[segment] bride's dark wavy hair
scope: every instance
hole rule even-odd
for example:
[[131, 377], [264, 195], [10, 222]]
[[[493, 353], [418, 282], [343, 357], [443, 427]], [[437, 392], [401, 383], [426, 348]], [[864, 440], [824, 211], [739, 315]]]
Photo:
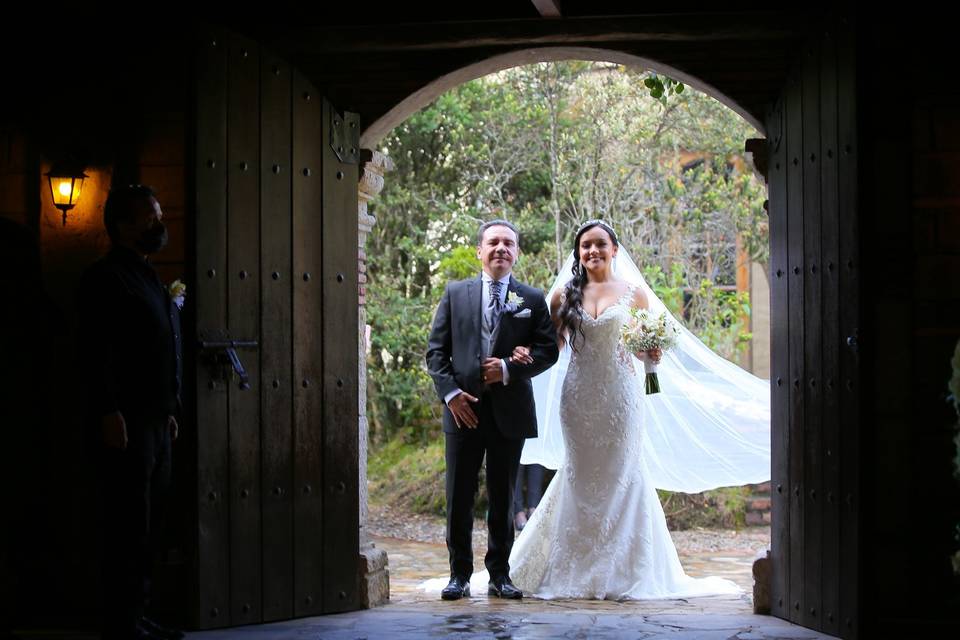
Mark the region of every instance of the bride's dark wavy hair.
[[574, 241], [573, 253], [572, 278], [565, 286], [565, 298], [558, 311], [558, 317], [560, 321], [559, 331], [561, 335], [569, 335], [568, 341], [572, 349], [577, 351], [577, 333], [585, 341], [585, 336], [582, 329], [583, 313], [582, 305], [583, 301], [583, 290], [588, 280], [586, 270], [581, 266], [579, 256], [579, 243], [583, 234], [594, 227], [601, 227], [609, 236], [613, 245], [618, 248], [619, 242], [616, 234], [610, 226], [601, 220], [591, 220], [586, 222], [577, 230]]

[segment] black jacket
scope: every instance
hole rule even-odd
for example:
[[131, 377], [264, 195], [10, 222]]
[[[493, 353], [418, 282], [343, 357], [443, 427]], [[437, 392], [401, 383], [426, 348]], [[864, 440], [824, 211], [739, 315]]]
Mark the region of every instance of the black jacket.
[[82, 278], [78, 293], [79, 329], [78, 340], [88, 399], [88, 417], [95, 420], [111, 412], [120, 411], [127, 421], [176, 415], [178, 409], [182, 370], [180, 312], [150, 264], [132, 250], [115, 246], [109, 253], [86, 270]]
[[[523, 304], [514, 311], [504, 311], [494, 332], [491, 356], [508, 359], [516, 345], [530, 346], [533, 364], [508, 363], [509, 385], [498, 383], [487, 386], [481, 380], [482, 351], [481, 332], [482, 279], [478, 277], [448, 284], [436, 312], [426, 354], [427, 366], [441, 402], [449, 392], [458, 388], [478, 397], [483, 393], [489, 394], [495, 421], [500, 432], [510, 438], [531, 438], [537, 435], [536, 411], [530, 378], [553, 366], [559, 355], [555, 331], [543, 293], [537, 289], [518, 282], [511, 276], [508, 291], [523, 298]], [[444, 431], [454, 433], [458, 429], [449, 410], [444, 405], [443, 422]], [[525, 308], [530, 310], [529, 317], [516, 317], [524, 314]]]

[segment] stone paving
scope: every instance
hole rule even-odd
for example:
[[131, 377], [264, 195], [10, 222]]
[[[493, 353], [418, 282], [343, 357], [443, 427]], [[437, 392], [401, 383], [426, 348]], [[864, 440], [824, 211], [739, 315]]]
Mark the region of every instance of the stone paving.
[[[391, 602], [396, 603], [432, 602], [437, 598], [436, 594], [426, 594], [417, 586], [425, 580], [449, 575], [446, 547], [437, 544], [378, 537], [374, 537], [373, 544], [387, 552], [389, 560]], [[749, 550], [734, 550], [716, 552], [680, 553], [680, 558], [686, 572], [695, 577], [711, 575], [731, 579], [746, 591], [741, 598], [731, 598], [729, 602], [723, 601], [722, 609], [728, 612], [752, 612], [752, 563], [757, 554]], [[474, 554], [478, 571], [483, 570], [482, 561], [485, 547], [475, 543]]]
[[[545, 601], [527, 597], [521, 601], [502, 601], [480, 593], [456, 602], [442, 602], [436, 593], [426, 594], [417, 587], [423, 580], [447, 575], [446, 548], [436, 540], [436, 532], [424, 525], [426, 543], [376, 535], [372, 542], [389, 553], [392, 602], [376, 609], [274, 623], [186, 634], [188, 640], [404, 640], [450, 638], [461, 640], [485, 639], [510, 640], [570, 639], [691, 640], [829, 640], [833, 637], [799, 627], [774, 617], [753, 615], [751, 601], [752, 579], [750, 569], [758, 548], [766, 548], [769, 533], [759, 529], [740, 532], [672, 532], [683, 566], [693, 576], [718, 575], [735, 581], [746, 590], [743, 595], [625, 602], [568, 600]], [[96, 634], [33, 633], [26, 637], [47, 640], [97, 638]], [[486, 541], [482, 535], [475, 537], [475, 555], [480, 565]]]
[[693, 611], [681, 613], [657, 613], [635, 605], [623, 605], [619, 611], [598, 611], [581, 602], [553, 605], [548, 608], [526, 600], [521, 603], [489, 601], [484, 597], [475, 597], [469, 601], [424, 603], [417, 605], [389, 605], [372, 610], [304, 619], [286, 622], [188, 634], [188, 640], [302, 640], [306, 638], [320, 640], [398, 639], [403, 640], [449, 638], [465, 640], [494, 638], [500, 640], [552, 639], [711, 640], [831, 640], [829, 636], [796, 626], [773, 617], [742, 614], [697, 613]]
[[[414, 514], [382, 504], [371, 504], [367, 528], [375, 545], [388, 553], [391, 595], [393, 603], [431, 601], [435, 596], [423, 593], [416, 586], [427, 579], [448, 576], [448, 560], [444, 541], [445, 520], [437, 515]], [[741, 605], [741, 611], [751, 611], [752, 581], [752, 564], [755, 558], [763, 554], [770, 544], [770, 527], [746, 527], [740, 531], [703, 529], [695, 529], [670, 532], [685, 571], [694, 577], [717, 576], [732, 580], [745, 590], [745, 600]], [[483, 570], [482, 560], [486, 549], [486, 524], [480, 519], [475, 519], [473, 531], [473, 546], [476, 572]]]
[[[755, 541], [731, 545], [734, 549], [712, 550], [717, 543], [694, 545], [694, 553], [678, 544], [683, 565], [691, 576], [718, 575], [732, 579], [746, 589], [742, 596], [720, 596], [685, 599], [620, 602], [608, 601], [557, 600], [549, 601], [526, 598], [521, 601], [501, 601], [481, 593], [460, 601], [442, 602], [436, 593], [426, 594], [417, 587], [423, 580], [447, 575], [446, 547], [436, 542], [423, 542], [376, 536], [373, 544], [387, 551], [390, 563], [391, 603], [372, 610], [233, 629], [189, 634], [188, 640], [301, 640], [305, 638], [320, 640], [426, 639], [451, 638], [462, 640], [489, 638], [500, 640], [578, 639], [693, 640], [784, 640], [831, 639], [827, 636], [769, 616], [759, 616], [752, 614], [750, 569], [755, 553], [749, 549]], [[475, 557], [482, 558], [482, 537], [476, 539]]]

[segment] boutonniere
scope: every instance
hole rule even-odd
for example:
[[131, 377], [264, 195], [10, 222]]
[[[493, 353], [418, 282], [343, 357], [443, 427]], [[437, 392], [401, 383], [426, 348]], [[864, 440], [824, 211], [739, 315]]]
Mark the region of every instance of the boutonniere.
[[173, 302], [181, 309], [184, 303], [186, 289], [186, 285], [177, 279], [169, 285], [168, 290], [170, 296]]
[[508, 291], [506, 301], [506, 309], [511, 312], [514, 312], [520, 308], [524, 303], [524, 298], [518, 295], [517, 295], [515, 291]]

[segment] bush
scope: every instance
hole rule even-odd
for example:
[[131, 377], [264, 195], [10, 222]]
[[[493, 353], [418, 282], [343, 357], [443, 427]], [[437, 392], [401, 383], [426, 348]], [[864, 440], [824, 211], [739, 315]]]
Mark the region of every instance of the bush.
[[733, 528], [738, 530], [746, 526], [746, 499], [750, 494], [750, 487], [726, 487], [698, 494], [688, 494], [658, 490], [669, 528], [673, 530], [682, 530], [700, 527], [709, 528]]
[[[445, 489], [445, 461], [443, 436], [421, 445], [409, 432], [401, 432], [371, 453], [368, 463], [368, 485], [370, 498], [374, 503], [389, 504], [409, 512], [444, 516], [446, 512]], [[485, 472], [481, 470], [478, 486], [479, 494], [475, 503], [475, 515], [482, 518], [486, 513]]]
[[[372, 451], [368, 463], [368, 487], [371, 501], [378, 504], [390, 504], [401, 510], [413, 513], [444, 516], [446, 512], [444, 442], [442, 436], [423, 444], [419, 442], [419, 437], [403, 431]], [[750, 494], [750, 487], [729, 487], [698, 494], [688, 494], [657, 490], [670, 528], [674, 531], [700, 527], [709, 528], [742, 528], [746, 526], [746, 499]], [[475, 516], [484, 518], [487, 508], [484, 470], [481, 469], [475, 506]]]

